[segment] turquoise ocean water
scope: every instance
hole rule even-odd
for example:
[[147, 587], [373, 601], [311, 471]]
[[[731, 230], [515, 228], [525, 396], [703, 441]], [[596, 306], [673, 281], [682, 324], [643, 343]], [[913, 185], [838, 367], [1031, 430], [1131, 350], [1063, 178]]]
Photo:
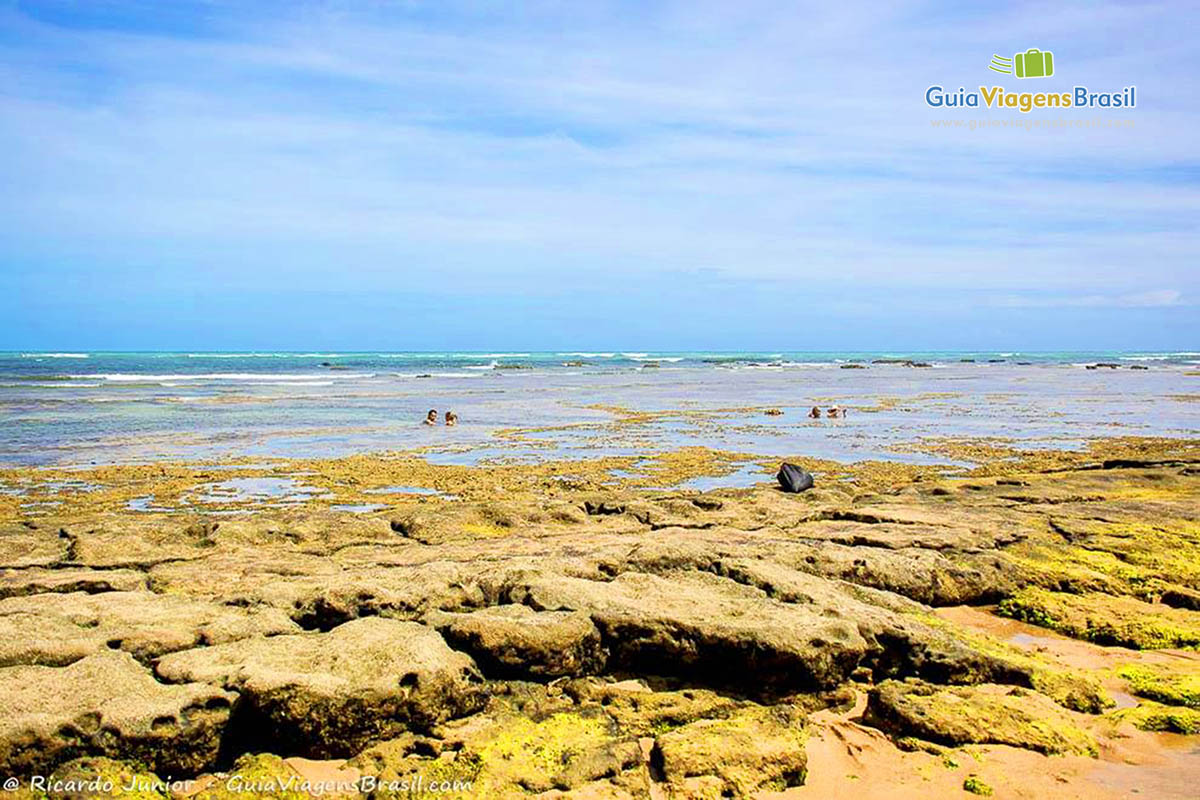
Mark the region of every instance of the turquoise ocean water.
[[[421, 448], [434, 460], [470, 462], [483, 458], [575, 458], [606, 453], [642, 453], [691, 443], [770, 455], [805, 454], [849, 460], [872, 457], [918, 459], [901, 446], [916, 439], [943, 436], [988, 436], [1068, 448], [1091, 436], [1134, 435], [1200, 436], [1200, 374], [1200, 352], [1138, 353], [894, 352], [890, 353], [782, 352], [610, 352], [428, 353], [350, 352], [160, 353], [0, 353], [0, 463], [24, 465], [125, 462], [159, 459], [314, 457]], [[652, 411], [702, 411], [706, 414], [665, 415], [643, 425], [618, 427], [606, 406]], [[847, 420], [812, 422], [803, 415], [813, 404], [849, 407]], [[418, 424], [428, 409], [456, 410], [462, 423], [453, 429]], [[498, 432], [539, 428], [514, 439]], [[763, 416], [765, 406], [783, 409], [782, 416]], [[1098, 363], [1119, 364], [1120, 369], [1086, 369]], [[905, 359], [928, 366], [893, 363]]]

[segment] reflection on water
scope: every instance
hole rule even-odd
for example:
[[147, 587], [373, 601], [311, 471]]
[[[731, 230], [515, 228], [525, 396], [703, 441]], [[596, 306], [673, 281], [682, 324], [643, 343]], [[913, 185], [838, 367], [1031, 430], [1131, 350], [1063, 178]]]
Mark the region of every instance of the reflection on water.
[[363, 494], [408, 494], [430, 496], [448, 496], [439, 490], [423, 487], [398, 485], [388, 486], [363, 490]]
[[756, 484], [773, 480], [771, 474], [764, 472], [763, 467], [757, 464], [748, 464], [734, 472], [723, 476], [701, 476], [684, 481], [668, 488], [673, 489], [707, 491], [720, 488], [746, 488]]
[[247, 477], [230, 479], [222, 482], [207, 484], [199, 488], [202, 493], [196, 496], [195, 501], [203, 503], [232, 503], [272, 501], [278, 504], [301, 503], [324, 494], [320, 488], [304, 486], [293, 478]]

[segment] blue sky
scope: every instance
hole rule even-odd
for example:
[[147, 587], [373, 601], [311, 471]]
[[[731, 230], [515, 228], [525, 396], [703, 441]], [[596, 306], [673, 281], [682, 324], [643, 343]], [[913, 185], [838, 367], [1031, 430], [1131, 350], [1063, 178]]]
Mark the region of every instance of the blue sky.
[[[1200, 105], [1192, 3], [920, 3], [644, 2], [174, 2], [0, 0], [0, 349], [837, 349], [1197, 349], [1200, 344], [1200, 156], [1195, 145]], [[933, 128], [932, 119], [1019, 119], [1017, 111], [936, 112], [923, 102], [930, 85], [1047, 90], [1138, 88], [1138, 109], [1068, 115], [1133, 120], [1134, 127], [1045, 130]], [[1032, 46], [1055, 52], [1055, 77], [1024, 82], [986, 70], [991, 54], [1010, 55]]]

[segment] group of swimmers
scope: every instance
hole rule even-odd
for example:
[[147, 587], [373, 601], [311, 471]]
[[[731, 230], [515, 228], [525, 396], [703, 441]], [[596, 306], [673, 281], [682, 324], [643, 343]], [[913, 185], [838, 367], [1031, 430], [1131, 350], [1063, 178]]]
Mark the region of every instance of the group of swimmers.
[[[837, 406], [830, 407], [825, 415], [829, 418], [845, 418], [847, 415], [847, 410], [841, 409]], [[808, 414], [809, 418], [818, 419], [822, 418], [822, 410], [815, 405]]]
[[[456, 426], [458, 419], [458, 415], [454, 412], [449, 410], [444, 413], [444, 424], [447, 426]], [[425, 425], [433, 426], [438, 424], [438, 413], [436, 409], [430, 409], [424, 421]]]

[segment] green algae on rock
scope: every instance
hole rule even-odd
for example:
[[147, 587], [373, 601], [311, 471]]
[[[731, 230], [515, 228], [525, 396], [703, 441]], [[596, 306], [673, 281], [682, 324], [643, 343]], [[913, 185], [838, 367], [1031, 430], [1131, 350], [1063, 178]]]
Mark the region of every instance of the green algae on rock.
[[1102, 645], [1116, 645], [1139, 649], [1184, 648], [1200, 646], [1200, 613], [1154, 605], [1133, 598], [1114, 596], [1100, 593], [1076, 594], [1049, 591], [1030, 587], [1001, 602], [998, 613]]
[[867, 720], [895, 736], [914, 736], [944, 745], [982, 744], [1002, 744], [1034, 750], [1045, 754], [1072, 753], [1095, 756], [1097, 752], [1095, 740], [1072, 721], [1069, 714], [1048, 698], [1035, 692], [992, 685], [965, 687], [939, 687], [915, 681], [886, 681], [871, 690], [866, 715]]
[[1142, 701], [1135, 707], [1114, 712], [1111, 716], [1115, 721], [1128, 722], [1141, 730], [1184, 734], [1200, 734], [1200, 711], [1194, 708], [1166, 705], [1150, 701]]
[[747, 707], [723, 719], [695, 721], [656, 737], [651, 759], [661, 770], [671, 790], [682, 796], [703, 796], [706, 788], [714, 791], [713, 797], [747, 798], [763, 790], [781, 791], [789, 787], [803, 785], [806, 773], [804, 715], [796, 709], [782, 704], [771, 708]]
[[1190, 669], [1183, 668], [1169, 669], [1160, 666], [1154, 667], [1146, 665], [1132, 664], [1119, 670], [1118, 675], [1127, 681], [1131, 693], [1163, 704], [1200, 709], [1200, 662], [1193, 662], [1188, 665]]

